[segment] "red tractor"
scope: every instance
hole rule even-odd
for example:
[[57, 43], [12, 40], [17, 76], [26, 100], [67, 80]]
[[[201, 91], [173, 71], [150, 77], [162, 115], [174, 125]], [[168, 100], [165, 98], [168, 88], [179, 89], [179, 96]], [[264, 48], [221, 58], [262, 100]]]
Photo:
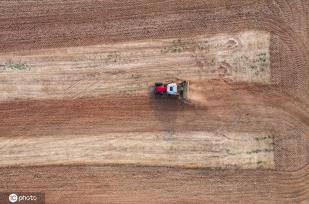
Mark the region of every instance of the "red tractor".
[[155, 96], [164, 96], [177, 97], [180, 99], [186, 99], [187, 97], [189, 87], [189, 83], [186, 81], [180, 81], [178, 82], [167, 82], [169, 83], [156, 82], [154, 88], [154, 92]]

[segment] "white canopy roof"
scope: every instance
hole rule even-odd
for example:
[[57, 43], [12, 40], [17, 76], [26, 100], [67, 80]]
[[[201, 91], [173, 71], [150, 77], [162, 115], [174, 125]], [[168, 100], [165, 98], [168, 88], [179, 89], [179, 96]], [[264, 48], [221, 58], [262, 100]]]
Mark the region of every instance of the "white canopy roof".
[[175, 83], [171, 83], [167, 85], [167, 93], [173, 95], [177, 94], [177, 84]]

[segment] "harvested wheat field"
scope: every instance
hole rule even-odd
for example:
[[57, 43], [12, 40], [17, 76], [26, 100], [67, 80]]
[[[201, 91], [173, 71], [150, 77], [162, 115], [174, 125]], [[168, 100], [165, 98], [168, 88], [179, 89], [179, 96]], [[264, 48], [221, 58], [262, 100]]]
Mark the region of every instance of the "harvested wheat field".
[[[119, 1], [103, 0], [48, 0], [36, 1], [0, 0], [0, 193], [43, 193], [47, 204], [104, 203], [139, 203], [143, 204], [192, 203], [248, 203], [309, 204], [309, 2], [305, 0], [221, 0], [217, 1], [187, 0], [123, 0]], [[180, 79], [190, 81], [186, 100], [154, 97], [151, 87], [158, 81], [171, 81]], [[9, 203], [7, 197], [0, 195], [0, 202]]]

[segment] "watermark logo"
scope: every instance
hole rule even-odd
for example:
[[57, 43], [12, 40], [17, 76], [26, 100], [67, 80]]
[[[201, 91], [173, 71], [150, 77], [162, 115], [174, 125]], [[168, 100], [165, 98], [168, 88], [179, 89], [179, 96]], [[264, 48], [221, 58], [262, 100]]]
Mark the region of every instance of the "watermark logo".
[[9, 200], [12, 204], [13, 203], [17, 202], [18, 198], [19, 197], [15, 194], [13, 193], [9, 195]]
[[3, 204], [13, 204], [11, 203], [20, 204], [45, 204], [45, 194], [40, 192], [13, 192], [7, 193], [9, 192], [3, 193], [0, 192], [0, 203]]

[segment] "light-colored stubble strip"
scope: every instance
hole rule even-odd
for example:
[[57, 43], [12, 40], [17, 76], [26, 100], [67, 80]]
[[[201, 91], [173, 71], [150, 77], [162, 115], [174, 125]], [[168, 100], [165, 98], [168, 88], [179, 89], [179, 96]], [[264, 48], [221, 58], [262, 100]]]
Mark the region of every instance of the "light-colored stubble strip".
[[5, 54], [0, 56], [0, 101], [4, 101], [19, 98], [25, 99], [29, 98], [33, 99], [75, 98], [86, 96], [111, 95], [118, 94], [130, 95], [147, 93], [149, 85], [156, 81], [173, 80], [177, 78], [189, 80], [198, 80], [224, 78], [236, 81], [258, 82], [266, 84], [270, 82], [270, 73], [269, 48], [270, 34], [262, 31], [249, 31], [231, 35], [225, 34], [213, 36], [198, 36], [190, 38], [152, 40], [90, 46], [66, 48], [26, 51]]
[[171, 166], [197, 168], [241, 168], [245, 169], [266, 168], [270, 169], [274, 168], [273, 141], [272, 136], [262, 133], [256, 134], [250, 133], [217, 133], [193, 131], [191, 132], [178, 133], [176, 132], [110, 133], [102, 135], [80, 135], [29, 137], [16, 137], [12, 138], [0, 137], [0, 166], [28, 166], [58, 164], [83, 164], [87, 163], [94, 164], [129, 164], [155, 166]]

